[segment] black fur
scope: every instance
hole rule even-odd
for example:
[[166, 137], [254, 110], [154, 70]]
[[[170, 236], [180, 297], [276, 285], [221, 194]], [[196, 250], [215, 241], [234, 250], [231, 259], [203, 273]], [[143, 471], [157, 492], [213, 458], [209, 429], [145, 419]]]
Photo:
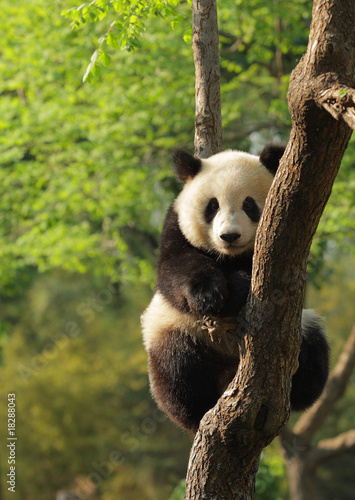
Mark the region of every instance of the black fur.
[[303, 333], [303, 338], [299, 358], [299, 367], [292, 379], [291, 406], [293, 411], [302, 411], [309, 407], [318, 399], [322, 392], [328, 377], [329, 371], [329, 346], [326, 338], [319, 324], [315, 324], [307, 327]]
[[285, 151], [285, 147], [281, 145], [272, 144], [268, 144], [263, 150], [260, 155], [260, 160], [263, 165], [274, 175], [275, 175], [281, 159]]
[[260, 218], [261, 214], [259, 209], [255, 201], [252, 197], [247, 197], [244, 201], [243, 205], [243, 209], [250, 219], [254, 222], [258, 222]]
[[216, 198], [212, 198], [208, 203], [205, 209], [204, 213], [204, 217], [207, 223], [210, 224], [214, 218], [217, 213], [219, 208], [219, 204], [217, 199]]
[[194, 177], [201, 169], [202, 165], [201, 160], [182, 150], [177, 150], [174, 155], [173, 161], [174, 171], [176, 176], [179, 181], [185, 183], [189, 179]]
[[[196, 432], [201, 419], [208, 409], [213, 407], [229, 381], [233, 378], [238, 364], [235, 358], [226, 356], [217, 352], [209, 345], [201, 340], [192, 338], [177, 329], [164, 332], [160, 337], [159, 344], [150, 352], [149, 365], [153, 392], [159, 395], [159, 406], [164, 411], [177, 423], [192, 432]], [[223, 379], [227, 380], [223, 387]]]

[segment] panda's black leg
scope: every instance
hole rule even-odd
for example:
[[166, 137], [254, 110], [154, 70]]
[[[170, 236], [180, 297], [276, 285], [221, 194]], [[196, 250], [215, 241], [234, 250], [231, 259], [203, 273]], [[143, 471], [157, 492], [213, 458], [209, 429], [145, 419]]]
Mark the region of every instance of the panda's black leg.
[[311, 310], [304, 310], [302, 320], [302, 341], [299, 358], [299, 366], [292, 379], [291, 402], [291, 409], [294, 411], [302, 411], [309, 407], [318, 399], [322, 392], [327, 381], [329, 370], [329, 346], [325, 332], [321, 324], [321, 320]]
[[222, 356], [203, 340], [194, 338], [176, 329], [165, 332], [159, 339], [159, 343], [149, 350], [149, 368], [152, 393], [160, 408], [174, 421], [191, 432], [196, 432], [200, 421], [204, 414], [215, 405], [222, 392], [218, 382], [224, 377], [222, 371], [226, 369], [226, 362]]

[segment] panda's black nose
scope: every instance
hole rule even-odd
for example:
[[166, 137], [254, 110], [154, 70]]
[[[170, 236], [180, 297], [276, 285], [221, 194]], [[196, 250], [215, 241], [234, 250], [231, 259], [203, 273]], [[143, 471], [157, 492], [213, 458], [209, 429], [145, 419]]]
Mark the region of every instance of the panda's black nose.
[[220, 238], [228, 243], [232, 243], [241, 237], [241, 234], [237, 233], [227, 233], [220, 235]]

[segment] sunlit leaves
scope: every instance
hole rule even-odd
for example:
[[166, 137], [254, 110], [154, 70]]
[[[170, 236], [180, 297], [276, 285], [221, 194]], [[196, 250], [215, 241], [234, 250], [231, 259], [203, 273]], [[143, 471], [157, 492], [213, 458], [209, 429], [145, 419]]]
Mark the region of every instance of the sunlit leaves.
[[88, 23], [79, 30], [72, 30], [66, 19], [60, 16], [60, 10], [48, 9], [46, 0], [19, 0], [14, 8], [10, 1], [0, 12], [4, 27], [2, 46], [0, 92], [0, 262], [1, 295], [10, 295], [23, 288], [28, 273], [35, 269], [45, 272], [55, 268], [85, 272], [94, 267], [97, 273], [111, 276], [118, 271], [121, 281], [153, 282], [156, 245], [164, 214], [172, 198], [171, 153], [177, 144], [187, 144], [193, 135], [194, 74], [191, 50], [181, 41], [185, 26], [177, 24], [174, 32], [161, 16], [148, 19], [148, 30], [139, 51], [97, 51], [92, 61], [96, 71], [110, 64], [102, 81], [92, 80], [92, 85], [81, 85], [81, 79], [97, 41], [114, 49], [117, 39], [103, 34], [100, 26]]
[[94, 53], [83, 77], [84, 82], [91, 73], [96, 77], [100, 74], [98, 63], [101, 62], [103, 66], [108, 67], [111, 59], [107, 52], [109, 48], [119, 48], [123, 50], [131, 51], [140, 46], [140, 39], [145, 30], [146, 23], [151, 16], [159, 16], [172, 19], [171, 24], [172, 30], [181, 21], [183, 17], [175, 8], [181, 0], [173, 0], [169, 2], [165, 0], [155, 0], [134, 2], [114, 0], [95, 0], [88, 3], [82, 3], [77, 7], [73, 7], [64, 11], [63, 14], [72, 20], [71, 26], [78, 28], [88, 22], [99, 22], [108, 17], [114, 18], [98, 41], [99, 47]]

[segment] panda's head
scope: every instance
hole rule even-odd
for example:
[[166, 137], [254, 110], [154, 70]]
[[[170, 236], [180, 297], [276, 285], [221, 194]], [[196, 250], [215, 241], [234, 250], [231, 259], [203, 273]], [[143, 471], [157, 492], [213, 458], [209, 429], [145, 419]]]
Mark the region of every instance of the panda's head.
[[236, 151], [228, 151], [217, 154], [207, 159], [200, 160], [181, 150], [176, 152], [174, 158], [174, 170], [178, 180], [185, 184], [174, 205], [178, 218], [180, 228], [185, 237], [193, 246], [208, 252], [219, 255], [236, 256], [253, 250], [256, 231], [266, 198], [281, 157], [284, 151], [283, 146], [267, 145], [259, 157], [247, 153]]

